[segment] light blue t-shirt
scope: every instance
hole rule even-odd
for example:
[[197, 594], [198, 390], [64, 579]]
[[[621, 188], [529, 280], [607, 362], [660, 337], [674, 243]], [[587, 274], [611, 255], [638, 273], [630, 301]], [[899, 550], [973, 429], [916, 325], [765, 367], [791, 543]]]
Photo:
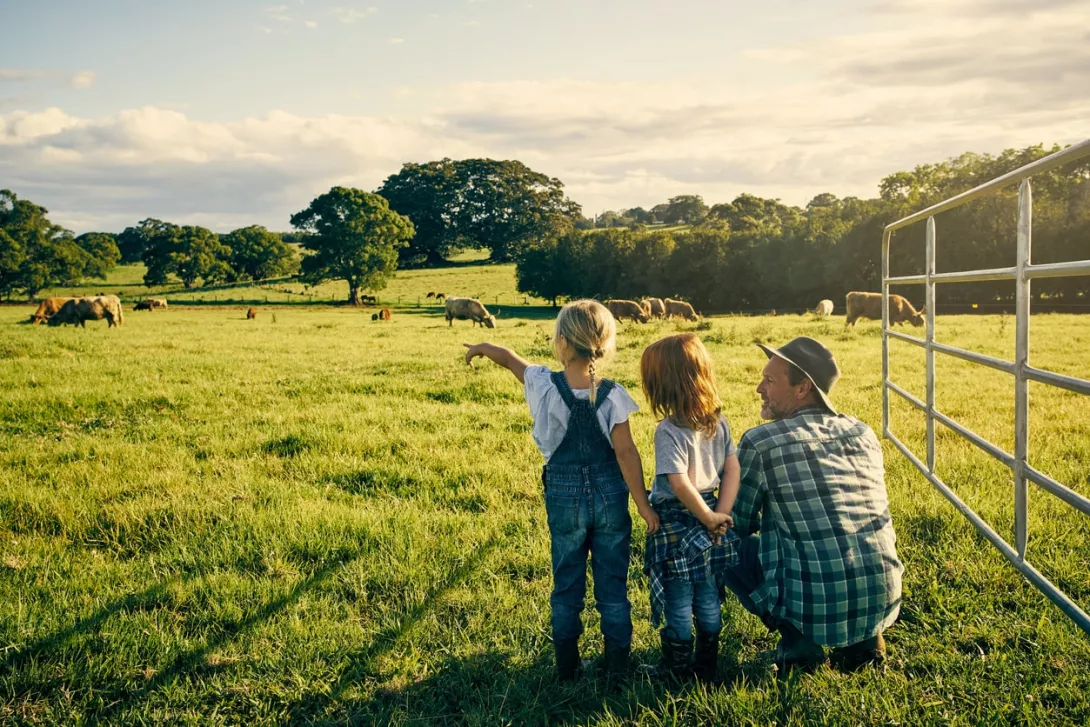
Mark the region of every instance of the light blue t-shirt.
[[704, 434], [676, 424], [668, 419], [660, 420], [655, 433], [655, 476], [650, 497], [651, 505], [661, 504], [677, 500], [667, 478], [668, 474], [686, 473], [697, 491], [703, 493], [716, 491], [723, 475], [726, 458], [737, 453], [731, 438], [727, 420], [721, 414], [715, 436], [710, 438]]

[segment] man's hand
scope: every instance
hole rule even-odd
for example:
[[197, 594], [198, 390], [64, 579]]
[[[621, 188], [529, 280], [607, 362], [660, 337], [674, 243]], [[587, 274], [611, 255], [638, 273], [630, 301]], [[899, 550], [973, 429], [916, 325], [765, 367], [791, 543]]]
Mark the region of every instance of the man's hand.
[[484, 343], [473, 344], [463, 343], [463, 345], [467, 350], [465, 356], [465, 361], [467, 365], [471, 365], [474, 358], [479, 357], [485, 357], [484, 349], [492, 344]]

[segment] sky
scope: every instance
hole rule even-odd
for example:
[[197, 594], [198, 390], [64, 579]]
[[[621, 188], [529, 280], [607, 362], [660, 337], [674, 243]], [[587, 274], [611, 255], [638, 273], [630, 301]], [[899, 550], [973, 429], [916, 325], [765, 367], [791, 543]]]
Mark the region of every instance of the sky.
[[699, 194], [711, 205], [747, 192], [801, 206], [819, 192], [873, 198], [884, 175], [969, 152], [994, 153], [1013, 147], [1081, 141], [1090, 132], [1090, 0], [853, 0], [736, 2], [732, 0], [285, 0], [278, 3], [240, 0], [0, 0], [0, 186], [49, 209], [51, 220], [75, 231], [118, 231], [147, 217], [225, 231], [252, 224], [288, 231], [288, 218], [335, 184], [374, 190], [404, 163], [475, 157], [515, 159], [560, 181], [586, 214], [661, 203], [678, 194]]

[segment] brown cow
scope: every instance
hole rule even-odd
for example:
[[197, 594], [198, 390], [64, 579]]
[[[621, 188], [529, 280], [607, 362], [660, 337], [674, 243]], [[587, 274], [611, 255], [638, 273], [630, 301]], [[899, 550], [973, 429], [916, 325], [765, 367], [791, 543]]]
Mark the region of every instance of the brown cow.
[[698, 317], [692, 306], [687, 302], [667, 298], [664, 300], [665, 312], [666, 317], [670, 318], [674, 316], [679, 316], [687, 320], [694, 321], [698, 320]]
[[475, 326], [479, 324], [491, 329], [495, 327], [495, 316], [491, 315], [478, 299], [468, 298], [450, 297], [445, 299], [445, 316], [448, 321], [448, 325], [452, 327], [454, 319], [463, 320], [469, 319], [473, 321]]
[[65, 303], [74, 298], [64, 297], [53, 297], [42, 300], [37, 310], [31, 315], [30, 320], [34, 325], [38, 325], [42, 322], [47, 320], [58, 312]]
[[106, 296], [86, 297], [69, 299], [56, 314], [49, 318], [48, 325], [53, 327], [65, 324], [78, 325], [85, 328], [85, 321], [106, 319], [109, 327], [119, 326], [123, 325], [123, 315], [120, 301], [117, 296], [107, 295]]
[[446, 298], [446, 294], [441, 292], [437, 292], [433, 295], [437, 301], [440, 300], [445, 300]]
[[[880, 321], [882, 317], [882, 293], [864, 292], [849, 292], [846, 297], [847, 316], [845, 325], [854, 325], [859, 318], [867, 318]], [[924, 308], [916, 311], [908, 300], [898, 294], [889, 294], [889, 324], [897, 324], [910, 323], [916, 327], [922, 326], [924, 322]]]
[[664, 318], [666, 314], [665, 307], [662, 299], [656, 298], [648, 298], [645, 302], [649, 308], [649, 315], [654, 318]]
[[249, 307], [246, 314], [246, 319], [249, 320], [256, 319], [257, 312], [255, 307]]
[[435, 293], [434, 291], [430, 291], [425, 295], [426, 299], [430, 299], [435, 297]]
[[382, 308], [379, 312], [372, 314], [372, 321], [383, 320], [387, 321], [391, 319], [391, 311], [387, 308]]
[[617, 321], [627, 318], [640, 323], [646, 323], [649, 319], [649, 311], [639, 304], [634, 301], [628, 300], [608, 300], [604, 303], [610, 312]]

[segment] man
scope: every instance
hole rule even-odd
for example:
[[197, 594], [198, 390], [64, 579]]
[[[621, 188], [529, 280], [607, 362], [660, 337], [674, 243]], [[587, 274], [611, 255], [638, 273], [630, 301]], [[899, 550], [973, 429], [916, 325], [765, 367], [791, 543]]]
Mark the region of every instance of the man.
[[800, 336], [778, 349], [758, 344], [769, 358], [757, 390], [762, 400], [761, 417], [772, 421], [745, 432], [738, 445], [742, 485], [732, 513], [736, 532], [742, 537], [739, 565], [727, 575], [726, 583], [745, 607], [782, 635], [774, 657], [781, 671], [797, 666], [812, 667], [825, 662], [824, 646], [833, 647], [832, 661], [846, 671], [885, 659], [884, 630], [895, 621], [900, 609], [902, 564], [897, 556], [884, 479], [882, 450], [875, 434], [865, 423], [836, 411], [828, 395], [840, 372], [831, 351], [814, 339]]

